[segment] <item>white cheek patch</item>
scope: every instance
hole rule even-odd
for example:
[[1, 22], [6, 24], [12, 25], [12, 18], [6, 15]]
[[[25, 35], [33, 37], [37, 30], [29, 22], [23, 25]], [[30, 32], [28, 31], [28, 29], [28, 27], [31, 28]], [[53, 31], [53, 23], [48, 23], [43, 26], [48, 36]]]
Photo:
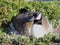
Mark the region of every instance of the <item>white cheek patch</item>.
[[36, 21], [37, 20], [41, 19], [41, 15], [42, 17], [41, 13], [36, 17]]

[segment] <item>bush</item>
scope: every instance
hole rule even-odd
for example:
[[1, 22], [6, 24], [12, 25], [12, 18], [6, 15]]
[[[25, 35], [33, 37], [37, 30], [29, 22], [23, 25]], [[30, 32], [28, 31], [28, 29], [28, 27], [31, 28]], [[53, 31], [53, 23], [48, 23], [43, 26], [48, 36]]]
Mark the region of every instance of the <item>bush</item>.
[[[55, 24], [55, 26], [59, 23], [56, 22], [60, 18], [60, 2], [42, 2], [40, 1], [40, 2], [26, 2], [24, 0], [0, 0], [0, 30], [1, 31], [0, 34], [2, 38], [0, 38], [0, 42], [4, 43], [7, 40], [7, 42], [12, 42], [12, 40], [7, 38], [6, 39], [4, 38], [5, 35], [4, 35], [5, 33], [2, 30], [5, 30], [3, 28], [1, 28], [1, 25], [3, 20], [7, 20], [9, 22], [13, 16], [16, 16], [18, 14], [18, 10], [22, 8], [28, 8], [29, 10], [31, 10], [31, 11], [38, 11], [43, 14], [42, 15], [47, 16], [49, 20], [50, 21], [56, 20], [55, 23], [53, 22], [53, 24]], [[32, 38], [32, 40], [29, 37], [28, 38], [25, 38], [24, 39], [22, 37], [17, 38], [17, 40], [19, 44], [23, 44], [25, 42], [26, 45], [48, 45], [52, 43], [57, 40], [59, 40], [57, 42], [60, 42], [60, 37], [57, 37], [57, 36], [52, 36], [52, 35], [49, 35], [44, 37], [45, 38], [35, 39], [35, 38]], [[34, 40], [32, 41], [32, 40]], [[53, 41], [53, 40], [55, 40]]]
[[60, 3], [58, 2], [40, 2], [42, 1], [38, 2], [26, 2], [22, 0], [0, 0], [0, 26], [3, 20], [4, 19], [9, 20], [7, 21], [11, 20], [12, 16], [16, 16], [18, 13], [18, 9], [24, 8], [28, 7], [29, 10], [34, 11], [39, 11], [41, 13], [43, 14], [41, 15], [48, 16], [48, 19], [51, 20], [58, 20], [60, 17], [60, 4], [59, 6]]
[[[52, 35], [50, 34], [46, 35], [42, 38], [36, 39], [38, 38], [30, 37], [26, 37], [18, 36], [14, 35], [16, 36], [9, 35], [5, 35], [7, 34], [3, 35], [4, 36], [0, 37], [0, 43], [9, 43], [14, 45], [18, 45], [16, 44], [21, 45], [52, 45], [54, 43], [60, 43], [60, 35]], [[7, 36], [7, 37], [6, 38], [6, 36]], [[12, 38], [11, 39], [11, 37], [12, 37]]]

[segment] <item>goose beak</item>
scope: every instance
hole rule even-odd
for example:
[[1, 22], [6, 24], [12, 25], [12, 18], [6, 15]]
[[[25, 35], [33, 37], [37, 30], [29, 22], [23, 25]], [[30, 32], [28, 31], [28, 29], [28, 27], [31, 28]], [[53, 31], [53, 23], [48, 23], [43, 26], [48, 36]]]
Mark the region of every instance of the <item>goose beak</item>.
[[34, 21], [34, 17], [33, 17], [28, 21]]

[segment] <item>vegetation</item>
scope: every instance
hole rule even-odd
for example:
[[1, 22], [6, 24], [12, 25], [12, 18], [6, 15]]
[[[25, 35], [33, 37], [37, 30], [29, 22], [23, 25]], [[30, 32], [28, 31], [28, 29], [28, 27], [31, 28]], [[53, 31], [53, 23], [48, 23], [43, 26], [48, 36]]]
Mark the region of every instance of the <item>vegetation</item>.
[[[51, 34], [46, 35], [42, 38], [36, 39], [38, 38], [31, 37], [33, 38], [20, 36], [12, 35], [14, 36], [10, 35], [6, 35], [6, 34], [2, 37], [0, 37], [0, 44], [3, 43], [7, 43], [15, 45], [19, 44], [17, 45], [52, 45], [54, 43], [60, 43], [60, 35], [49, 35]], [[6, 38], [6, 36], [7, 36], [7, 37]]]
[[47, 16], [50, 21], [56, 20], [57, 21], [60, 17], [60, 3], [56, 1], [54, 2], [55, 1], [49, 2], [40, 2], [42, 1], [38, 2], [26, 2], [22, 0], [0, 0], [0, 26], [1, 24], [4, 19], [8, 21], [10, 21], [12, 16], [16, 16], [18, 12], [19, 9], [23, 8], [27, 8], [32, 11], [39, 11], [39, 12], [43, 14], [41, 15]]
[[[5, 38], [6, 34], [7, 35], [4, 31], [5, 30], [7, 30], [7, 28], [5, 29], [2, 28], [1, 25], [3, 21], [3, 20], [7, 20], [8, 22], [12, 20], [11, 19], [12, 17], [17, 15], [18, 14], [18, 10], [22, 8], [27, 8], [28, 10], [35, 11], [40, 11], [38, 12], [42, 13], [43, 16], [47, 16], [50, 22], [51, 20], [53, 23], [53, 24], [57, 25], [58, 24], [57, 20], [58, 21], [59, 18], [60, 20], [60, 2], [40, 2], [42, 1], [38, 2], [26, 2], [23, 0], [0, 0], [0, 43], [6, 43], [4, 42], [13, 43], [13, 39], [9, 38]], [[46, 35], [42, 38], [37, 39], [32, 37], [32, 39], [28, 37], [24, 38], [21, 37], [15, 38], [16, 42], [20, 45], [24, 44], [27, 45], [49, 45], [56, 41], [59, 42], [60, 42], [60, 35], [56, 36], [57, 35], [48, 35], [50, 34]], [[56, 21], [54, 21], [54, 20], [55, 20]], [[15, 44], [14, 43], [14, 45], [15, 45]]]

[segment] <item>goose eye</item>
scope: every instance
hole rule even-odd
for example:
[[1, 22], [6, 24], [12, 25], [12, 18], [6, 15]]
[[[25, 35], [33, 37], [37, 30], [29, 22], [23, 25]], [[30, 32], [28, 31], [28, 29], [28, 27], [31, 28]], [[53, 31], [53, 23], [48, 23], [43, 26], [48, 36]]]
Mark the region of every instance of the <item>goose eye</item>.
[[41, 13], [35, 12], [33, 15], [35, 19], [36, 20], [37, 20], [41, 19], [41, 15], [42, 17]]
[[33, 14], [34, 18], [35, 18], [39, 15], [36, 13]]

